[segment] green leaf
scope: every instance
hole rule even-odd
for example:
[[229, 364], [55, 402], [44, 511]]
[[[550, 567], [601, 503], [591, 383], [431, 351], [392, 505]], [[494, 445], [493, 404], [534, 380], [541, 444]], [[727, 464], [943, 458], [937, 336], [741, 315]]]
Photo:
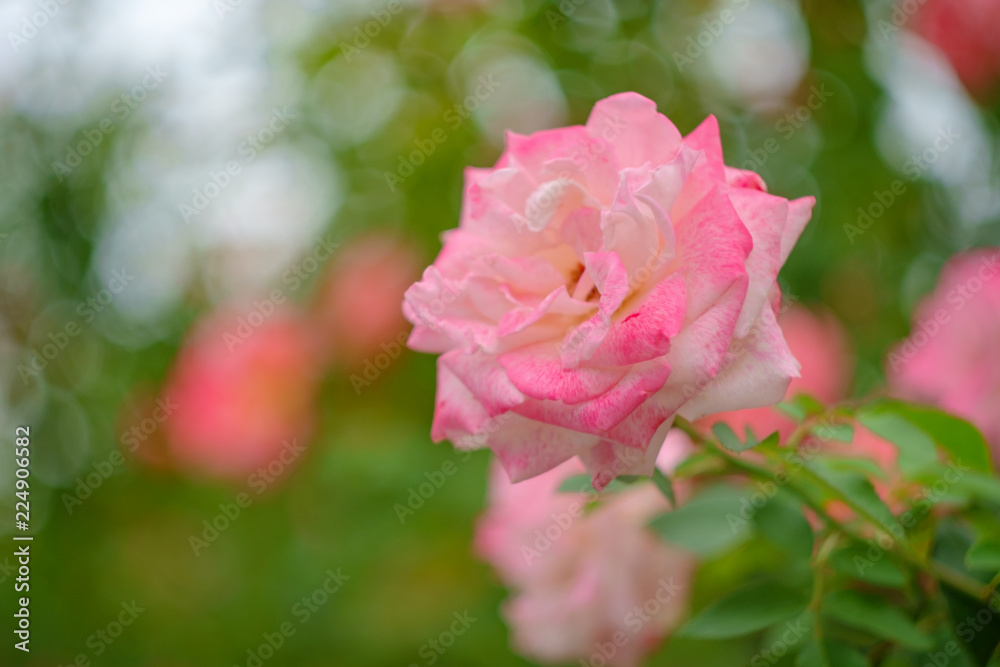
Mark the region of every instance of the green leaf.
[[585, 474], [571, 476], [563, 481], [558, 490], [559, 493], [579, 493], [590, 494], [596, 496], [606, 493], [610, 493], [622, 490], [643, 479], [649, 479], [644, 476], [632, 475], [619, 476], [611, 481], [602, 492], [598, 492], [593, 488], [590, 475]]
[[666, 541], [705, 557], [714, 556], [725, 551], [748, 538], [752, 531], [747, 530], [749, 523], [740, 515], [742, 496], [739, 488], [719, 485], [705, 490], [683, 505], [654, 519], [650, 525]]
[[832, 424], [819, 425], [813, 428], [812, 432], [820, 438], [824, 440], [833, 440], [848, 443], [852, 442], [854, 434], [854, 430], [852, 426], [848, 424], [844, 424], [830, 423]]
[[927, 433], [903, 416], [883, 409], [863, 410], [859, 415], [859, 421], [872, 432], [896, 445], [899, 451], [899, 466], [905, 476], [910, 477], [938, 463], [937, 451], [934, 441]]
[[1000, 571], [1000, 539], [993, 537], [983, 537], [973, 544], [968, 551], [965, 557], [965, 564], [968, 569], [981, 570], [988, 570], [992, 572]]
[[717, 422], [712, 427], [713, 433], [725, 449], [735, 452], [742, 452], [756, 445], [757, 443], [755, 438], [749, 437], [746, 443], [741, 442], [739, 438], [727, 423], [721, 422]]
[[901, 415], [920, 428], [931, 437], [943, 449], [948, 453], [950, 459], [968, 466], [975, 470], [989, 474], [993, 471], [989, 449], [983, 435], [969, 422], [934, 408], [894, 401], [881, 404], [897, 414]]
[[878, 586], [894, 588], [904, 588], [908, 580], [907, 572], [890, 557], [884, 550], [867, 547], [859, 544], [855, 544], [836, 551], [831, 556], [829, 562], [833, 569], [846, 576]]
[[826, 411], [826, 407], [820, 402], [806, 394], [800, 393], [790, 400], [777, 404], [777, 408], [797, 421], [803, 421], [807, 417], [821, 414]]
[[951, 490], [958, 494], [963, 494], [977, 499], [1000, 504], [1000, 479], [991, 474], [987, 474], [971, 471], [960, 471], [960, 477]]
[[808, 560], [812, 554], [814, 537], [812, 528], [802, 513], [801, 506], [786, 499], [781, 494], [773, 498], [759, 509], [754, 518], [758, 529], [760, 533], [776, 544], [785, 548], [792, 554]]
[[670, 478], [666, 475], [658, 468], [654, 468], [653, 477], [653, 481], [656, 486], [668, 501], [672, 507], [676, 507], [676, 499], [673, 487]]
[[838, 470], [831, 466], [828, 461], [818, 459], [809, 463], [807, 467], [879, 521], [886, 530], [890, 530], [896, 527], [898, 523], [891, 511], [882, 500], [867, 477], [851, 472]]
[[702, 452], [696, 452], [688, 457], [675, 468], [673, 472], [674, 478], [686, 478], [693, 477], [717, 471], [725, 467], [725, 462], [718, 456], [714, 453]]
[[784, 413], [796, 421], [801, 422], [808, 416], [805, 408], [795, 401], [786, 401], [778, 403], [775, 407], [780, 411]]
[[780, 443], [780, 433], [776, 431], [767, 436], [767, 437], [758, 444], [758, 449], [765, 450], [772, 450], [777, 448]]
[[572, 476], [563, 481], [559, 487], [557, 492], [564, 493], [596, 493], [592, 485], [590, 475], [584, 474]]
[[908, 616], [884, 599], [849, 590], [832, 593], [823, 600], [822, 605], [823, 614], [847, 626], [860, 629], [875, 636], [893, 641], [906, 648], [922, 651], [930, 649], [933, 643], [916, 625]]
[[826, 459], [826, 465], [831, 469], [837, 471], [852, 471], [860, 473], [870, 478], [881, 479], [886, 479], [887, 475], [885, 470], [879, 466], [876, 462], [869, 458], [857, 457], [836, 456]]
[[820, 653], [820, 644], [814, 640], [808, 643], [799, 655], [795, 667], [868, 667], [869, 663], [866, 656], [857, 650], [839, 642], [825, 641], [823, 645], [824, 653]]
[[809, 596], [806, 592], [785, 588], [769, 581], [752, 584], [734, 592], [710, 605], [690, 620], [680, 633], [685, 636], [718, 639], [735, 637], [755, 632], [800, 614], [807, 608]]

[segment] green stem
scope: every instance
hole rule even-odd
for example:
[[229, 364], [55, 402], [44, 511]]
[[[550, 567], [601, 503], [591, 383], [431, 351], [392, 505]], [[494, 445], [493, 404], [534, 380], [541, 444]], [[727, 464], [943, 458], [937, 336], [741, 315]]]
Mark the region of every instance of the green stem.
[[835, 532], [827, 537], [813, 561], [813, 566], [815, 571], [812, 595], [809, 606], [813, 619], [814, 626], [813, 633], [817, 641], [821, 655], [828, 663], [828, 658], [825, 654], [824, 638], [821, 620], [821, 609], [823, 594], [823, 571], [827, 561], [840, 540], [840, 533]]
[[[916, 568], [978, 600], [987, 600], [996, 586], [1000, 584], [1000, 575], [988, 586], [939, 562], [923, 558], [905, 539], [897, 538], [870, 512], [806, 466], [800, 466], [797, 472], [831, 496], [844, 503], [855, 515], [886, 535], [899, 547], [897, 553]], [[697, 443], [702, 445], [725, 460], [731, 467], [767, 481], [774, 481], [774, 475], [768, 469], [741, 459], [706, 437], [685, 419], [677, 418], [673, 426], [683, 431]], [[864, 542], [864, 537], [835, 519], [792, 480], [789, 474], [787, 485], [801, 500], [826, 521], [829, 526]]]

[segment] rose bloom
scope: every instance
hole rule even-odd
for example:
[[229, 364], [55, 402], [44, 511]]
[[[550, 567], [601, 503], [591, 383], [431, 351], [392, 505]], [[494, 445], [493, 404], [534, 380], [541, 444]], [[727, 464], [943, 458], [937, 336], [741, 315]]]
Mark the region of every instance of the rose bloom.
[[287, 310], [278, 310], [257, 327], [240, 327], [241, 313], [221, 311], [198, 323], [179, 353], [162, 394], [175, 407], [163, 426], [171, 459], [182, 468], [201, 474], [236, 480], [245, 479], [263, 467], [270, 466], [269, 478], [287, 472], [300, 453], [312, 428], [315, 396], [319, 378], [312, 332], [297, 315]]
[[314, 316], [334, 358], [347, 366], [360, 366], [362, 362], [386, 351], [401, 351], [410, 329], [400, 312], [399, 303], [408, 286], [420, 275], [421, 262], [416, 252], [406, 241], [384, 233], [378, 233], [354, 239], [341, 248], [324, 279], [313, 307]]
[[[854, 361], [843, 327], [831, 313], [817, 314], [804, 307], [794, 306], [781, 313], [778, 320], [789, 349], [801, 365], [800, 377], [793, 379], [786, 392], [785, 398], [790, 400], [802, 392], [826, 403], [838, 402], [846, 397]], [[741, 438], [748, 426], [758, 438], [763, 438], [778, 430], [784, 440], [794, 431], [797, 424], [793, 419], [770, 406], [716, 414], [703, 420], [706, 426], [719, 422], [726, 422]]]
[[[603, 655], [609, 665], [636, 666], [679, 621], [685, 609], [695, 559], [657, 538], [645, 525], [670, 507], [653, 484], [641, 483], [603, 498], [601, 504], [588, 513], [584, 509], [588, 499], [585, 493], [557, 493], [562, 481], [585, 470], [578, 460], [570, 460], [533, 479], [513, 485], [499, 465], [492, 469], [488, 508], [476, 527], [476, 551], [496, 568], [501, 578], [516, 591], [502, 610], [513, 631], [512, 642], [519, 653], [546, 663], [573, 662]], [[690, 448], [690, 441], [680, 431], [671, 431], [657, 464], [668, 473]]]
[[995, 458], [1000, 456], [1000, 248], [974, 250], [954, 257], [943, 268], [936, 289], [916, 307], [911, 336], [888, 354], [886, 371], [893, 394], [902, 398], [935, 405], [969, 420], [979, 428], [991, 444]]
[[[975, 95], [984, 97], [995, 91], [1000, 77], [1000, 42], [996, 35], [996, 27], [1000, 22], [1000, 4], [994, 0], [928, 0], [912, 19], [915, 32], [940, 49], [951, 64], [962, 83]], [[903, 2], [900, 9], [910, 3]]]
[[408, 343], [413, 349], [440, 354], [433, 439], [486, 444], [495, 452], [514, 482], [538, 475], [577, 455], [601, 488], [619, 474], [649, 474], [675, 414], [691, 419], [726, 410], [767, 405], [780, 401], [799, 368], [783, 339], [774, 311], [779, 297], [776, 276], [809, 218], [814, 199], [789, 200], [768, 194], [759, 175], [724, 166], [717, 122], [712, 116], [685, 138], [645, 97], [625, 92], [598, 102], [585, 125], [539, 132], [527, 137], [508, 132], [506, 150], [493, 169], [468, 169], [460, 227], [445, 234], [442, 252], [405, 296], [404, 313], [415, 326]]

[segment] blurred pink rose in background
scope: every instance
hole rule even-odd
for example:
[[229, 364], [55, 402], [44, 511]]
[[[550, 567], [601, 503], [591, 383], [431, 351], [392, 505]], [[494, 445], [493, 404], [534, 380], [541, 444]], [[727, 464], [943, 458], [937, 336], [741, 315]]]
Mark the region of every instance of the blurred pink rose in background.
[[[515, 592], [502, 610], [512, 629], [515, 650], [539, 661], [553, 663], [603, 658], [602, 665], [636, 666], [678, 623], [686, 607], [694, 558], [658, 539], [645, 525], [669, 507], [654, 485], [646, 482], [603, 497], [601, 504], [591, 511], [586, 510], [587, 494], [556, 492], [564, 480], [585, 470], [578, 460], [571, 460], [535, 478], [512, 485], [504, 469], [495, 463], [491, 475], [488, 507], [477, 527], [476, 550]], [[692, 448], [686, 435], [672, 430], [656, 464], [668, 473]]]
[[314, 400], [320, 376], [314, 336], [298, 314], [290, 310], [278, 310], [268, 317], [251, 320], [235, 310], [216, 313], [196, 324], [182, 348], [161, 395], [176, 407], [163, 426], [170, 455], [176, 466], [192, 472], [234, 480], [245, 479], [260, 468], [270, 466], [270, 477], [280, 476], [292, 468], [313, 428]]
[[407, 288], [419, 277], [422, 260], [409, 242], [387, 234], [370, 234], [353, 239], [342, 247], [332, 262], [317, 295], [313, 309], [317, 324], [325, 339], [324, 348], [329, 350], [335, 361], [350, 367], [360, 366], [363, 361], [383, 352], [383, 346], [403, 348], [410, 328], [403, 317], [399, 305]]
[[[963, 83], [973, 94], [981, 97], [995, 91], [1000, 77], [1000, 41], [997, 37], [997, 27], [1000, 23], [1000, 3], [995, 0], [928, 0], [912, 19], [915, 32], [939, 48], [947, 58]], [[897, 4], [898, 11], [915, 4], [915, 0]]]
[[902, 398], [936, 405], [971, 421], [981, 430], [993, 448], [994, 457], [1000, 457], [1000, 248], [974, 250], [954, 257], [944, 266], [934, 291], [921, 302], [915, 311], [911, 335], [887, 356], [886, 370], [892, 392]]
[[[845, 331], [839, 321], [829, 312], [814, 312], [802, 306], [792, 306], [779, 315], [778, 321], [790, 350], [801, 365], [800, 377], [793, 379], [785, 395], [788, 400], [800, 393], [805, 393], [825, 403], [836, 402], [846, 397], [855, 362]], [[741, 438], [749, 425], [758, 438], [763, 438], [778, 430], [783, 439], [788, 437], [796, 426], [796, 421], [770, 406], [722, 413], [703, 420], [704, 426], [725, 421]]]
[[415, 350], [440, 354], [433, 440], [478, 438], [493, 450], [515, 482], [536, 476], [577, 455], [600, 489], [618, 474], [649, 474], [675, 414], [691, 419], [723, 411], [778, 403], [799, 369], [782, 336], [772, 307], [777, 295], [776, 277], [812, 213], [813, 197], [791, 200], [768, 194], [758, 174], [725, 167], [717, 122], [711, 116], [685, 138], [648, 98], [623, 92], [596, 103], [586, 124], [522, 135], [508, 132], [506, 150], [493, 169], [468, 169], [460, 227], [445, 234], [443, 251], [406, 294], [404, 313], [415, 326], [408, 343]]

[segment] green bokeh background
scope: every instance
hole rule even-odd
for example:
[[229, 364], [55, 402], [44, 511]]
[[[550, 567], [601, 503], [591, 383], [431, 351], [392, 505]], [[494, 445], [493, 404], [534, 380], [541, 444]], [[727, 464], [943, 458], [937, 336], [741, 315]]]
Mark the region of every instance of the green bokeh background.
[[[512, 654], [498, 609], [507, 593], [492, 571], [472, 554], [473, 523], [483, 509], [488, 453], [479, 451], [465, 461], [448, 446], [429, 442], [435, 378], [434, 358], [407, 351], [358, 395], [343, 369], [332, 370], [323, 384], [317, 433], [292, 476], [258, 497], [197, 557], [188, 541], [242, 491], [236, 487], [164, 473], [129, 460], [70, 514], [61, 499], [74, 485], [52, 488], [38, 482], [32, 486], [32, 652], [26, 659], [3, 640], [0, 663], [44, 666], [69, 665], [82, 652], [97, 666], [247, 665], [247, 655], [288, 620], [297, 630], [265, 665], [334, 666], [430, 665], [420, 648], [449, 628], [457, 611], [477, 619], [434, 664], [491, 667], [529, 663]], [[890, 95], [865, 64], [874, 18], [887, 6], [808, 0], [798, 6], [808, 30], [808, 70], [780, 109], [767, 112], [720, 93], [700, 68], [680, 70], [672, 55], [719, 8], [695, 0], [542, 2], [496, 2], [493, 7], [431, 12], [408, 6], [355, 59], [392, 58], [407, 94], [378, 133], [356, 144], [326, 141], [322, 106], [299, 99], [303, 119], [278, 141], [305, 141], [338, 165], [348, 197], [326, 229], [340, 241], [370, 229], [391, 229], [410, 238], [428, 263], [439, 249], [439, 233], [458, 224], [463, 166], [491, 166], [501, 151], [477, 122], [464, 123], [393, 193], [382, 175], [441, 123], [443, 110], [461, 99], [454, 60], [477, 41], [512, 40], [555, 74], [570, 123], [583, 122], [596, 99], [630, 89], [649, 97], [686, 134], [711, 112], [720, 120], [727, 162], [740, 166], [773, 138], [778, 148], [759, 169], [772, 192], [788, 197], [817, 196], [816, 214], [780, 277], [785, 293], [808, 304], [823, 304], [844, 322], [857, 355], [856, 394], [875, 390], [883, 383], [882, 360], [889, 347], [907, 333], [915, 299], [931, 288], [941, 265], [956, 250], [997, 242], [997, 220], [969, 228], [943, 198], [944, 186], [928, 177], [912, 183], [868, 232], [851, 242], [843, 227], [903, 174], [877, 148], [879, 121]], [[212, 307], [205, 292], [192, 288], [156, 341], [136, 349], [116, 344], [98, 328], [89, 328], [39, 377], [23, 383], [16, 371], [51, 304], [82, 301], [99, 289], [91, 269], [106, 207], [107, 172], [114, 147], [144, 131], [141, 118], [126, 123], [63, 182], [49, 168], [74, 132], [91, 127], [97, 118], [74, 117], [75, 128], [0, 105], [0, 178], [7, 182], [0, 215], [0, 315], [4, 322], [6, 386], [2, 397], [5, 451], [17, 424], [31, 424], [35, 464], [87, 473], [117, 447], [122, 401], [136, 387], [155, 387], [163, 380], [188, 326]], [[349, 19], [318, 22], [292, 49], [299, 74], [307, 81], [344, 54], [342, 46], [379, 6], [372, 2]], [[749, 639], [737, 642], [675, 642], [650, 664], [742, 665], [759, 647]], [[393, 507], [449, 460], [458, 470], [412, 515], [401, 521]], [[98, 658], [87, 638], [115, 619], [123, 601], [146, 609]], [[338, 568], [350, 579], [304, 624], [291, 610]], [[787, 139], [776, 125], [822, 84], [835, 92]], [[734, 580], [767, 554], [750, 554], [711, 569], [716, 581]], [[11, 575], [0, 570], [0, 598], [7, 628], [14, 603]], [[991, 145], [996, 143], [996, 109], [987, 101], [978, 108]], [[337, 103], [350, 106], [359, 87], [354, 83]], [[8, 478], [0, 504], [14, 513]], [[516, 98], [533, 94], [511, 86], [500, 94]], [[0, 545], [0, 566], [14, 548]], [[112, 314], [115, 327], [129, 327], [128, 320]], [[278, 2], [252, 11], [281, 11]]]

